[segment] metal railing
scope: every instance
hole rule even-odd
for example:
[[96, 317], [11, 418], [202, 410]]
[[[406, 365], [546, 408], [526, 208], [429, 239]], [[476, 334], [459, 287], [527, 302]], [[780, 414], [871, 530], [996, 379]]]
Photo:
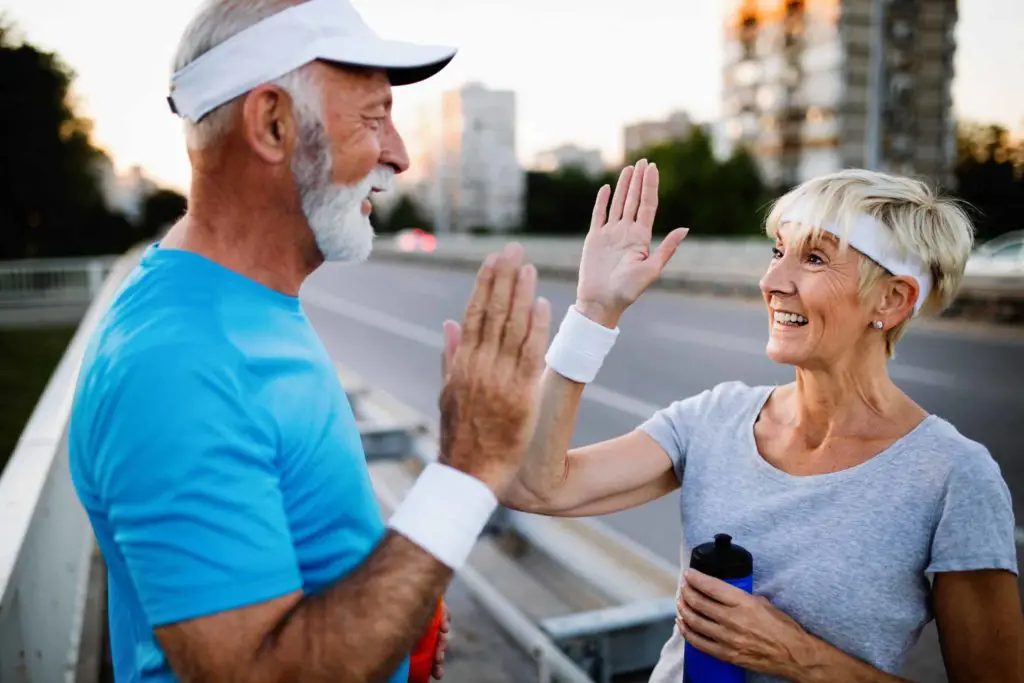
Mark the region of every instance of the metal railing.
[[[770, 262], [771, 254], [767, 238], [759, 237], [727, 239], [689, 237], [655, 283], [656, 287], [701, 292], [732, 294], [760, 298], [759, 280]], [[543, 276], [573, 279], [577, 277], [583, 237], [545, 237], [526, 235], [477, 236], [457, 234], [440, 236], [432, 252], [404, 251], [400, 240], [382, 239], [375, 243], [373, 260], [406, 262], [450, 268], [477, 268], [487, 254], [514, 240], [522, 244], [529, 259]], [[1014, 322], [1024, 320], [1024, 275], [989, 274], [983, 271], [969, 272], [964, 278], [956, 299], [945, 315]]]
[[[99, 611], [88, 615], [86, 608], [95, 543], [89, 522], [75, 495], [68, 466], [67, 431], [74, 389], [87, 342], [98, 320], [138, 257], [137, 251], [116, 259], [97, 259], [61, 264], [2, 264], [0, 278], [5, 295], [25, 301], [44, 292], [66, 296], [86, 296], [91, 289], [95, 295], [77, 331], [42, 394], [0, 478], [0, 682], [15, 683], [88, 682], [88, 677], [80, 678], [77, 669], [83, 634], [101, 629]], [[80, 273], [84, 276], [80, 284], [61, 274]], [[23, 273], [46, 274], [34, 280]], [[106, 274], [96, 286], [96, 273]]]
[[[672, 598], [677, 580], [675, 569], [629, 541], [588, 520], [544, 518], [507, 512], [494, 520], [460, 577], [477, 601], [502, 629], [536, 661], [541, 683], [608, 683], [619, 675], [652, 668], [676, 615]], [[42, 395], [0, 479], [0, 682], [5, 683], [96, 683], [100, 667], [82, 664], [97, 659], [95, 649], [103, 647], [105, 611], [96, 607], [105, 584], [90, 523], [75, 494], [68, 465], [67, 430], [73, 397], [86, 345], [98, 321], [141, 253], [137, 250], [113, 262], [104, 281]], [[391, 509], [404, 496], [417, 470], [437, 457], [437, 436], [417, 413], [338, 368], [355, 413], [381, 505]], [[527, 545], [516, 554], [504, 552], [501, 539], [513, 536]], [[530, 609], [523, 588], [533, 595], [533, 607], [548, 607], [548, 598], [562, 606], [558, 611]], [[381, 464], [395, 463], [397, 469], [379, 470]]]
[[116, 260], [115, 255], [83, 258], [30, 259], [11, 261], [0, 261], [0, 306], [33, 306], [75, 303], [87, 304], [96, 297]]
[[[512, 640], [535, 659], [540, 683], [611, 683], [624, 677], [630, 681], [653, 670], [674, 626], [676, 614], [675, 595], [679, 577], [676, 567], [606, 526], [583, 518], [551, 518], [499, 508], [468, 564], [458, 574], [471, 593]], [[352, 408], [365, 424], [379, 424], [382, 431], [406, 430], [412, 437], [405, 445], [393, 440], [393, 448], [366, 448], [377, 495], [386, 510], [394, 509], [420, 468], [438, 458], [437, 434], [424, 417], [396, 398], [367, 386], [360, 377], [345, 368], [338, 369]], [[524, 545], [522, 566], [550, 594], [531, 591], [537, 587], [502, 575], [499, 547], [514, 537]], [[404, 473], [375, 471], [375, 461], [396, 459], [405, 465]], [[536, 604], [547, 597], [564, 604], [553, 615], [538, 615], [549, 607]], [[514, 554], [503, 562], [515, 565]]]

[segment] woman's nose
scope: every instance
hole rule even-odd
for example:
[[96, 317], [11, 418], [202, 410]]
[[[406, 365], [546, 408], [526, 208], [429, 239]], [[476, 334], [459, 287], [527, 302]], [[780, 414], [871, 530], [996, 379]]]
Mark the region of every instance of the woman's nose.
[[770, 263], [766, 271], [759, 281], [759, 287], [764, 295], [791, 295], [795, 290], [791, 273], [791, 266], [785, 256], [775, 259]]

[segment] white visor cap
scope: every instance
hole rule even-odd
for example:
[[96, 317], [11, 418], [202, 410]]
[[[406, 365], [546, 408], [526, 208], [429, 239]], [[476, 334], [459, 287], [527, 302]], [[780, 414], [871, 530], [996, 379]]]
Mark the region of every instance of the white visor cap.
[[406, 85], [424, 80], [436, 74], [452, 60], [456, 52], [454, 47], [415, 44], [381, 39], [364, 21], [347, 0], [309, 0], [285, 9], [249, 27], [205, 53], [173, 75], [168, 100], [172, 111], [190, 122], [197, 122], [208, 112], [262, 84], [272, 81], [312, 61], [319, 60], [386, 70], [392, 85]]

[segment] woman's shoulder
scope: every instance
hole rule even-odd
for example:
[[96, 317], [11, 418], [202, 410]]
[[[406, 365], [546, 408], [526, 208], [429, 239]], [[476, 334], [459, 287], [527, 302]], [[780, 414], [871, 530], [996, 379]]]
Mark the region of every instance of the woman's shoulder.
[[908, 469], [919, 483], [927, 482], [938, 491], [939, 500], [946, 502], [939, 505], [949, 505], [949, 501], [975, 501], [983, 507], [996, 506], [1006, 508], [1012, 506], [1009, 488], [999, 464], [985, 445], [963, 434], [951, 423], [932, 413], [919, 426], [903, 439], [900, 461], [913, 465]]
[[671, 403], [659, 412], [671, 416], [676, 419], [697, 418], [704, 420], [718, 416], [733, 417], [746, 414], [755, 409], [760, 410], [774, 386], [749, 385], [741, 381], [726, 381]]
[[931, 467], [940, 469], [947, 477], [989, 480], [993, 478], [1001, 479], [1001, 469], [985, 445], [964, 435], [952, 423], [937, 415], [931, 414], [908, 436], [906, 445], [920, 457], [925, 459]]
[[749, 385], [742, 381], [735, 380], [719, 383], [707, 391], [706, 401], [708, 408], [732, 413], [743, 408], [761, 408], [773, 390], [777, 388], [773, 385]]
[[926, 573], [1000, 568], [1018, 573], [1013, 500], [998, 463], [984, 445], [962, 434], [950, 422], [931, 414], [912, 434], [908, 442], [916, 459], [915, 481], [931, 481], [937, 486], [935, 517], [930, 549], [931, 557]]

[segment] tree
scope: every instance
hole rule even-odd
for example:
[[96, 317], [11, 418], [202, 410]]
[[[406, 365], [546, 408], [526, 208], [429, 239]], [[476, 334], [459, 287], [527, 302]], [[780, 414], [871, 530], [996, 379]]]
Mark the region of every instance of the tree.
[[677, 227], [692, 227], [702, 235], [713, 237], [756, 234], [760, 231], [768, 195], [753, 159], [746, 151], [740, 149], [724, 162], [714, 156], [712, 138], [702, 127], [695, 127], [688, 138], [669, 141], [634, 154], [627, 162], [633, 163], [641, 157], [657, 164], [660, 174], [659, 207], [654, 233], [662, 235]]
[[90, 123], [74, 114], [69, 102], [68, 93], [73, 74], [57, 57], [21, 43], [12, 26], [0, 18], [0, 92], [4, 92], [5, 106], [0, 109], [0, 146], [4, 158], [0, 168], [0, 257], [9, 258], [48, 254], [61, 249], [62, 244], [81, 244], [82, 218], [94, 214], [104, 203], [92, 171], [101, 154], [89, 141]]
[[[108, 157], [91, 142], [92, 122], [76, 114], [70, 92], [75, 73], [57, 56], [27, 44], [8, 21], [0, 15], [0, 89], [4, 103], [0, 113], [0, 259], [9, 259], [121, 252], [151, 233], [142, 234], [120, 213], [107, 208], [99, 169], [110, 166]], [[178, 207], [167, 193], [157, 193], [153, 211], [170, 211]]]
[[377, 234], [395, 233], [410, 228], [419, 228], [427, 232], [434, 232], [434, 227], [426, 214], [415, 200], [407, 194], [402, 194], [391, 209], [383, 217], [376, 212], [371, 214], [371, 221]]
[[588, 229], [596, 194], [602, 183], [609, 182], [614, 186], [615, 179], [609, 175], [601, 178], [590, 178], [577, 168], [571, 167], [550, 173], [531, 171], [526, 174], [526, 196], [522, 232], [560, 235], [573, 234], [585, 234]]
[[187, 199], [178, 192], [167, 189], [160, 189], [147, 197], [143, 205], [139, 227], [141, 239], [150, 239], [160, 235], [187, 211]]
[[1003, 126], [965, 122], [957, 127], [957, 161], [955, 169], [958, 197], [968, 203], [975, 224], [977, 241], [987, 241], [1004, 233], [1024, 227], [1024, 139], [1013, 143], [1007, 130]]

